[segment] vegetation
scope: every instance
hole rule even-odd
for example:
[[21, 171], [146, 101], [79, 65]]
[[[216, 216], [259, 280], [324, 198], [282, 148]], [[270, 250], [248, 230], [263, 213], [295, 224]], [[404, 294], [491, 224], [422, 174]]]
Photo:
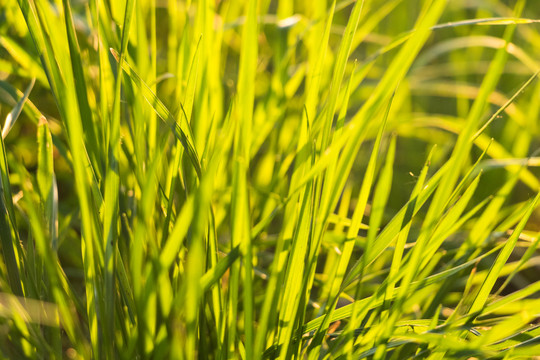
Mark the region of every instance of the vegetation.
[[0, 358], [239, 359], [526, 359], [540, 354], [539, 202], [540, 96], [540, 27], [536, 0], [415, 0], [272, 1], [268, 0], [101, 0], [0, 0], [0, 112], [3, 122], [0, 152]]

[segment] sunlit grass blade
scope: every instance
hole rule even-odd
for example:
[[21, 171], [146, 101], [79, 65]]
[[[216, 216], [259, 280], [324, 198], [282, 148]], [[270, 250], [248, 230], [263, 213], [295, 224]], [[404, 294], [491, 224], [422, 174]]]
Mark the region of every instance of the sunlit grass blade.
[[[84, 139], [77, 101], [74, 93], [66, 88], [74, 82], [69, 70], [61, 74], [58, 61], [65, 62], [68, 58], [62, 55], [61, 59], [56, 59], [55, 48], [58, 53], [63, 41], [57, 36], [61, 34], [49, 33], [43, 26], [43, 11], [51, 11], [40, 1], [40, 9], [37, 13], [38, 18], [36, 18], [36, 11], [28, 1], [22, 0], [19, 3], [36, 47], [41, 56], [42, 64], [45, 69], [62, 118], [65, 122], [69, 135], [69, 142], [73, 157], [74, 172], [81, 212], [84, 247], [87, 252], [85, 259], [86, 288], [88, 317], [91, 324], [91, 335], [96, 352], [98, 348], [97, 329], [97, 322], [94, 292], [100, 293], [100, 287], [95, 284], [96, 263], [99, 263], [99, 251], [94, 252], [95, 248], [99, 249], [99, 245], [94, 235], [94, 220], [90, 203], [89, 189], [91, 181], [87, 176], [85, 165], [89, 162], [86, 157], [84, 144], [77, 139]], [[69, 65], [62, 69], [71, 69]], [[98, 261], [93, 257], [97, 256]]]
[[519, 223], [513, 231], [512, 236], [509, 238], [493, 264], [482, 285], [469, 311], [471, 313], [475, 313], [483, 308], [496, 281], [502, 268], [510, 256], [521, 233], [525, 227], [532, 213], [537, 207], [540, 200], [540, 193], [538, 193], [534, 199], [528, 205]]
[[[59, 322], [58, 316], [60, 316], [62, 325], [66, 332], [70, 340], [76, 347], [77, 352], [83, 356], [87, 356], [90, 349], [86, 341], [83, 340], [78, 319], [72, 311], [71, 306], [71, 300], [67, 299], [61, 285], [59, 274], [57, 257], [42, 228], [42, 222], [38, 208], [34, 205], [31, 194], [32, 190], [30, 183], [24, 184], [24, 198], [28, 214], [28, 221], [34, 234], [36, 247], [40, 257], [43, 262], [45, 272], [44, 274], [48, 286], [46, 290], [46, 297], [55, 302], [58, 306], [59, 313], [54, 315]], [[54, 331], [51, 333], [58, 337], [52, 340], [52, 346], [60, 346], [61, 341], [60, 337], [60, 331]], [[18, 167], [17, 171], [20, 175], [24, 174], [24, 170]]]
[[6, 204], [5, 195], [3, 191], [0, 195], [0, 236], [2, 244], [3, 254], [3, 259], [5, 263], [7, 274], [11, 289], [15, 295], [23, 296], [22, 286], [19, 271], [18, 262], [14, 248], [14, 240], [10, 231], [14, 228], [11, 223]]
[[540, 69], [530, 77], [518, 90], [505, 104], [496, 111], [476, 133], [472, 138], [473, 141], [507, 108], [537, 77], [540, 72]]
[[[417, 283], [413, 283], [413, 285], [418, 285], [418, 287], [425, 287], [451, 277], [463, 270], [474, 265], [477, 262], [487, 257], [495, 252], [495, 251], [501, 249], [498, 247], [489, 251], [474, 259], [461, 264], [453, 268], [442, 271], [425, 278], [421, 280]], [[357, 301], [359, 308], [368, 305], [370, 310], [383, 304], [385, 300], [384, 297], [378, 295], [376, 299], [372, 297], [368, 297]], [[354, 303], [339, 308], [332, 315], [330, 322], [348, 318], [352, 312]], [[312, 320], [303, 326], [303, 333], [307, 333], [317, 329], [325, 319], [323, 317], [319, 317], [313, 320]], [[393, 297], [397, 296], [399, 288], [396, 288], [393, 294]]]
[[27, 99], [35, 83], [35, 79], [33, 79], [26, 89], [22, 98], [18, 102], [16, 106], [13, 109], [7, 116], [4, 123], [2, 130], [2, 138], [6, 139], [5, 138], [18, 118], [21, 113]]
[[[121, 117], [120, 110], [122, 75], [122, 66], [126, 55], [135, 1], [127, 0], [125, 6], [124, 19], [122, 29], [120, 53], [118, 63], [110, 122], [107, 127], [108, 133], [107, 155], [106, 159], [107, 169], [104, 175], [105, 183], [103, 225], [104, 270], [103, 311], [107, 316], [103, 318], [102, 329], [105, 338], [100, 352], [110, 358], [114, 355], [113, 338], [115, 323], [115, 316], [116, 278], [115, 274], [116, 264], [116, 249], [118, 238], [120, 175], [119, 159], [120, 155], [120, 129]], [[79, 99], [82, 112], [88, 106], [84, 89], [80, 89]], [[74, 75], [79, 75], [79, 82], [84, 81], [84, 77], [79, 68], [81, 59], [76, 58]], [[84, 119], [89, 127], [93, 129], [90, 113]], [[74, 40], [69, 43], [71, 48], [78, 47]], [[95, 135], [90, 131], [90, 147]], [[98, 150], [97, 145], [93, 149]], [[68, 38], [70, 33], [68, 29]]]
[[233, 166], [231, 204], [231, 246], [240, 246], [243, 259], [242, 267], [239, 263], [234, 263], [231, 268], [229, 299], [228, 305], [232, 318], [229, 319], [229, 337], [228, 349], [234, 351], [234, 346], [236, 329], [231, 328], [232, 322], [238, 313], [237, 292], [243, 278], [243, 299], [244, 337], [245, 356], [249, 358], [253, 357], [254, 329], [253, 286], [252, 243], [250, 234], [251, 220], [249, 204], [247, 181], [247, 173], [249, 168], [250, 148], [252, 133], [255, 90], [254, 84], [256, 73], [258, 46], [256, 35], [258, 31], [257, 16], [258, 0], [251, 0], [247, 2], [245, 11], [246, 21], [242, 29], [242, 39], [239, 63], [238, 82], [239, 94], [237, 98], [234, 110], [237, 120], [234, 129]]
[[290, 1], [134, 0], [112, 1], [4, 0], [0, 12], [0, 116], [7, 119], [0, 144], [0, 358], [310, 359], [393, 359], [530, 358], [538, 354], [538, 263], [539, 155], [537, 149], [540, 86], [535, 44], [540, 43], [539, 14], [533, 1], [517, 0], [509, 7], [504, 1], [476, 2], [377, 0]]
[[[157, 114], [171, 129], [174, 135], [182, 144], [187, 152], [189, 158], [197, 173], [200, 175], [201, 171], [201, 167], [199, 157], [193, 143], [193, 136], [189, 125], [185, 120], [178, 123], [172, 114], [153, 92], [150, 88], [127, 62], [123, 60], [122, 64], [122, 68], [130, 78], [141, 91], [144, 97]], [[115, 57], [118, 62], [120, 58], [119, 55], [114, 49], [110, 49], [111, 52]]]
[[66, 0], [62, 1], [64, 15], [64, 19], [66, 26], [67, 41], [68, 41], [73, 74], [76, 93], [81, 116], [81, 120], [86, 138], [88, 155], [93, 165], [93, 170], [100, 176], [102, 170], [99, 156], [102, 151], [101, 145], [96, 134], [92, 113], [89, 103], [87, 92], [88, 87], [82, 64], [81, 53], [80, 47], [77, 38], [70, 2]]
[[[495, 57], [491, 63], [484, 79], [478, 95], [474, 102], [470, 111], [464, 128], [458, 138], [449, 161], [455, 170], [445, 177], [438, 188], [428, 213], [426, 221], [430, 222], [442, 213], [444, 205], [448, 199], [453, 188], [457, 180], [464, 161], [469, 152], [472, 145], [471, 138], [485, 109], [488, 98], [495, 88], [497, 83], [500, 78], [508, 56], [505, 48], [500, 48], [497, 52]], [[504, 38], [507, 44], [511, 39], [515, 29], [515, 25], [511, 25], [506, 28]], [[515, 8], [515, 15], [519, 16], [523, 9], [524, 1], [518, 1]]]
[[[181, 117], [185, 116], [185, 122], [190, 123], [194, 98], [195, 97], [196, 81], [198, 74], [198, 59], [199, 53], [198, 51], [199, 47], [197, 47], [197, 51], [195, 52], [187, 79], [187, 83], [185, 95], [183, 101], [184, 106], [181, 106], [181, 111], [179, 115]], [[168, 200], [166, 216], [163, 231], [163, 240], [168, 237], [170, 221], [172, 215], [174, 199], [174, 193], [179, 177], [179, 171], [183, 152], [179, 146], [183, 143], [177, 140], [177, 144], [174, 161], [172, 167], [169, 192], [168, 195]]]
[[10, 37], [0, 36], [0, 43], [10, 54], [17, 62], [17, 66], [21, 66], [27, 70], [31, 78], [35, 78], [39, 81], [45, 86], [48, 86], [47, 77], [43, 69], [40, 65], [38, 61], [31, 56], [25, 49], [21, 47], [14, 41]]
[[38, 125], [38, 142], [39, 146], [38, 163], [38, 169], [37, 180], [41, 198], [44, 217], [48, 228], [48, 235], [50, 238], [52, 249], [58, 251], [58, 194], [56, 178], [54, 171], [53, 160], [53, 146], [52, 139], [46, 119], [42, 116]]

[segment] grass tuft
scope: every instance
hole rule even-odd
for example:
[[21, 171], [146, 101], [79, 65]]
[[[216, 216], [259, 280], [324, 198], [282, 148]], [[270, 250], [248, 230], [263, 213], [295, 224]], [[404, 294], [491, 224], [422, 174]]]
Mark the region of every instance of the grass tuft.
[[0, 152], [0, 358], [153, 359], [500, 359], [532, 358], [540, 353], [538, 344], [540, 193], [538, 150], [540, 145], [539, 15], [533, 0], [475, 2], [376, 0], [310, 1], [260, 0], [134, 1], [2, 0], [0, 8], [0, 113], [3, 119]]

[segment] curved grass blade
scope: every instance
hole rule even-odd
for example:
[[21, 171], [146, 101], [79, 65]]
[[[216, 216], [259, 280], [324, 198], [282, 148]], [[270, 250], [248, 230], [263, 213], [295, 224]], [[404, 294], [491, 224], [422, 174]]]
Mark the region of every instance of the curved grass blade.
[[536, 71], [514, 94], [509, 100], [492, 115], [489, 119], [476, 133], [472, 138], [471, 141], [474, 141], [502, 112], [511, 104], [512, 104], [517, 97], [537, 78], [538, 74], [540, 74], [540, 70]]
[[[467, 268], [475, 265], [479, 261], [489, 256], [501, 248], [503, 246], [499, 246], [471, 260], [454, 267], [427, 277], [417, 282], [411, 283], [411, 286], [415, 286], [417, 288], [425, 287], [451, 277]], [[360, 309], [369, 304], [369, 309], [372, 309], [382, 305], [385, 300], [383, 296], [376, 295], [376, 299], [372, 296], [355, 302], [336, 309], [331, 317], [330, 322], [332, 322], [348, 318], [352, 314], [353, 306], [356, 302]], [[304, 334], [317, 329], [324, 320], [324, 316], [322, 316], [310, 321], [304, 325], [302, 330]], [[393, 292], [392, 297], [386, 297], [387, 300], [394, 298], [398, 293], [400, 289], [398, 286]]]
[[2, 138], [5, 139], [5, 138], [20, 115], [28, 97], [35, 83], [35, 77], [31, 82], [26, 89], [22, 98], [18, 101], [16, 105], [12, 110], [7, 116], [2, 130]]
[[483, 283], [469, 311], [471, 313], [475, 313], [483, 309], [491, 291], [495, 283], [499, 276], [499, 274], [514, 249], [520, 234], [524, 229], [532, 213], [537, 207], [540, 201], [540, 191], [526, 208], [522, 218], [514, 230], [512, 236], [507, 241], [504, 247], [491, 267], [489, 272], [485, 278]]
[[[178, 123], [172, 114], [151, 89], [140, 77], [137, 73], [126, 61], [122, 61], [122, 68], [132, 81], [141, 91], [144, 97], [157, 114], [170, 128], [176, 138], [182, 143], [193, 166], [198, 176], [200, 177], [202, 169], [198, 155], [194, 145], [193, 137], [190, 126], [185, 120]], [[119, 55], [117, 51], [111, 48], [110, 50], [117, 62], [120, 60]]]

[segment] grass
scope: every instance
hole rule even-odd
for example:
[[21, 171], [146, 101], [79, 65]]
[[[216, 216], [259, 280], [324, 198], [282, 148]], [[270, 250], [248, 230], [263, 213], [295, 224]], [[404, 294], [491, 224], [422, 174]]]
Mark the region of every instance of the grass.
[[0, 9], [0, 116], [4, 118], [0, 151], [0, 358], [340, 359], [525, 359], [540, 355], [539, 305], [540, 150], [539, 14], [535, 1], [381, 1], [377, 0], [339, 1], [158, 1], [154, 0], [94, 1], [1, 0]]

